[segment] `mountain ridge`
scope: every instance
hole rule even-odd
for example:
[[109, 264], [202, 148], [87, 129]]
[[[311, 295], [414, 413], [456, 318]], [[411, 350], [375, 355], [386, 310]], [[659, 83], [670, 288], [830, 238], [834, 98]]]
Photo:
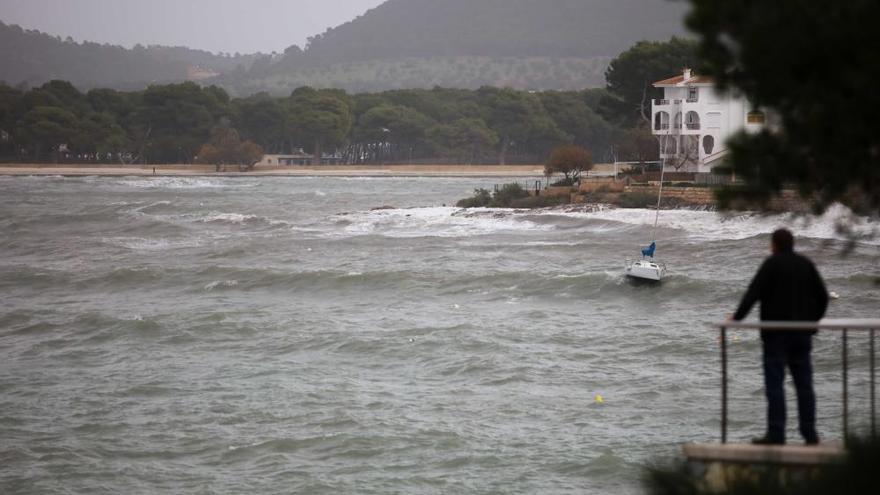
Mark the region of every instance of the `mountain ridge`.
[[521, 89], [573, 89], [601, 85], [605, 66], [600, 65], [642, 39], [659, 40], [682, 34], [683, 5], [665, 0], [389, 0], [354, 19], [310, 38], [304, 49], [292, 44], [280, 55], [259, 54], [227, 56], [181, 47], [148, 46], [131, 48], [87, 42], [79, 43], [0, 22], [0, 79], [10, 84], [38, 85], [52, 79], [65, 79], [82, 88], [109, 87], [116, 89], [139, 89], [151, 84], [192, 80], [219, 85], [236, 95], [265, 91], [275, 94], [288, 94], [298, 85], [306, 84], [318, 87], [337, 87], [351, 91], [398, 89], [403, 87], [426, 88], [440, 84], [472, 89], [483, 85], [512, 86]]

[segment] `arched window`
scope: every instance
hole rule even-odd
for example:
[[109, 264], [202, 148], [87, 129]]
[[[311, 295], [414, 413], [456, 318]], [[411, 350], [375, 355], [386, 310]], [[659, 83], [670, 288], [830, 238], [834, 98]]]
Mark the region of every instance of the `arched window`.
[[700, 121], [699, 114], [694, 111], [689, 111], [686, 115], [686, 125], [687, 129], [692, 130], [696, 130], [700, 129]]
[[673, 155], [677, 153], [677, 139], [673, 136], [668, 136], [666, 140], [666, 146], [665, 153], [668, 155]]
[[669, 128], [669, 114], [664, 111], [660, 111], [655, 114], [655, 118], [654, 127], [655, 130], [664, 130]]
[[711, 135], [705, 135], [703, 141], [704, 155], [708, 155], [712, 154], [714, 147], [714, 137]]
[[674, 123], [674, 127], [679, 130], [682, 126], [682, 114], [681, 112], [677, 112], [675, 116]]

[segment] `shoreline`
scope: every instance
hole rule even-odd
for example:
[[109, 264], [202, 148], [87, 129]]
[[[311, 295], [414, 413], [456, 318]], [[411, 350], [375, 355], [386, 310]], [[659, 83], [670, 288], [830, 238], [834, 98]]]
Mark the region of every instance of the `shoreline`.
[[497, 177], [532, 177], [543, 176], [543, 165], [334, 165], [314, 166], [258, 167], [252, 170], [242, 172], [234, 171], [215, 171], [215, 166], [170, 164], [154, 165], [136, 165], [122, 166], [118, 165], [38, 164], [0, 164], [0, 176], [60, 176], [64, 177], [105, 176], [182, 177], [385, 177], [436, 177], [440, 178]]

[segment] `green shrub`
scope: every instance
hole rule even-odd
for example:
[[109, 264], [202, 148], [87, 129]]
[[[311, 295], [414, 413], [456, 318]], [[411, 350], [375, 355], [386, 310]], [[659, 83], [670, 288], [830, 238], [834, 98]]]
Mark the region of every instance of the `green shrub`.
[[528, 192], [522, 188], [522, 186], [516, 183], [510, 183], [508, 184], [504, 184], [499, 190], [495, 191], [489, 206], [494, 207], [502, 207], [506, 208], [511, 207], [513, 202], [518, 199], [525, 198], [529, 196]]
[[456, 207], [466, 208], [487, 207], [492, 200], [492, 198], [489, 191], [482, 188], [474, 189], [474, 194], [472, 197], [463, 199], [457, 202]]
[[639, 192], [635, 193], [624, 193], [620, 195], [619, 202], [619, 206], [622, 208], [644, 208], [656, 206], [657, 198], [656, 196], [648, 193], [642, 193]]

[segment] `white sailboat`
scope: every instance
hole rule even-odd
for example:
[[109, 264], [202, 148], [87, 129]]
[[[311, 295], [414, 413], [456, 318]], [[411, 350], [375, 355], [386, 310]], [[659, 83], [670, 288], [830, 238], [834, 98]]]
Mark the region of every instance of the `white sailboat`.
[[[656, 247], [656, 232], [659, 218], [659, 214], [662, 195], [664, 174], [665, 170], [665, 159], [661, 159], [661, 172], [654, 226], [652, 230], [652, 242], [648, 247], [641, 250], [642, 259], [627, 259], [625, 263], [625, 272], [626, 276], [636, 279], [659, 282], [667, 275], [667, 268], [665, 263], [654, 259]], [[662, 148], [661, 155], [665, 155], [665, 139]]]

